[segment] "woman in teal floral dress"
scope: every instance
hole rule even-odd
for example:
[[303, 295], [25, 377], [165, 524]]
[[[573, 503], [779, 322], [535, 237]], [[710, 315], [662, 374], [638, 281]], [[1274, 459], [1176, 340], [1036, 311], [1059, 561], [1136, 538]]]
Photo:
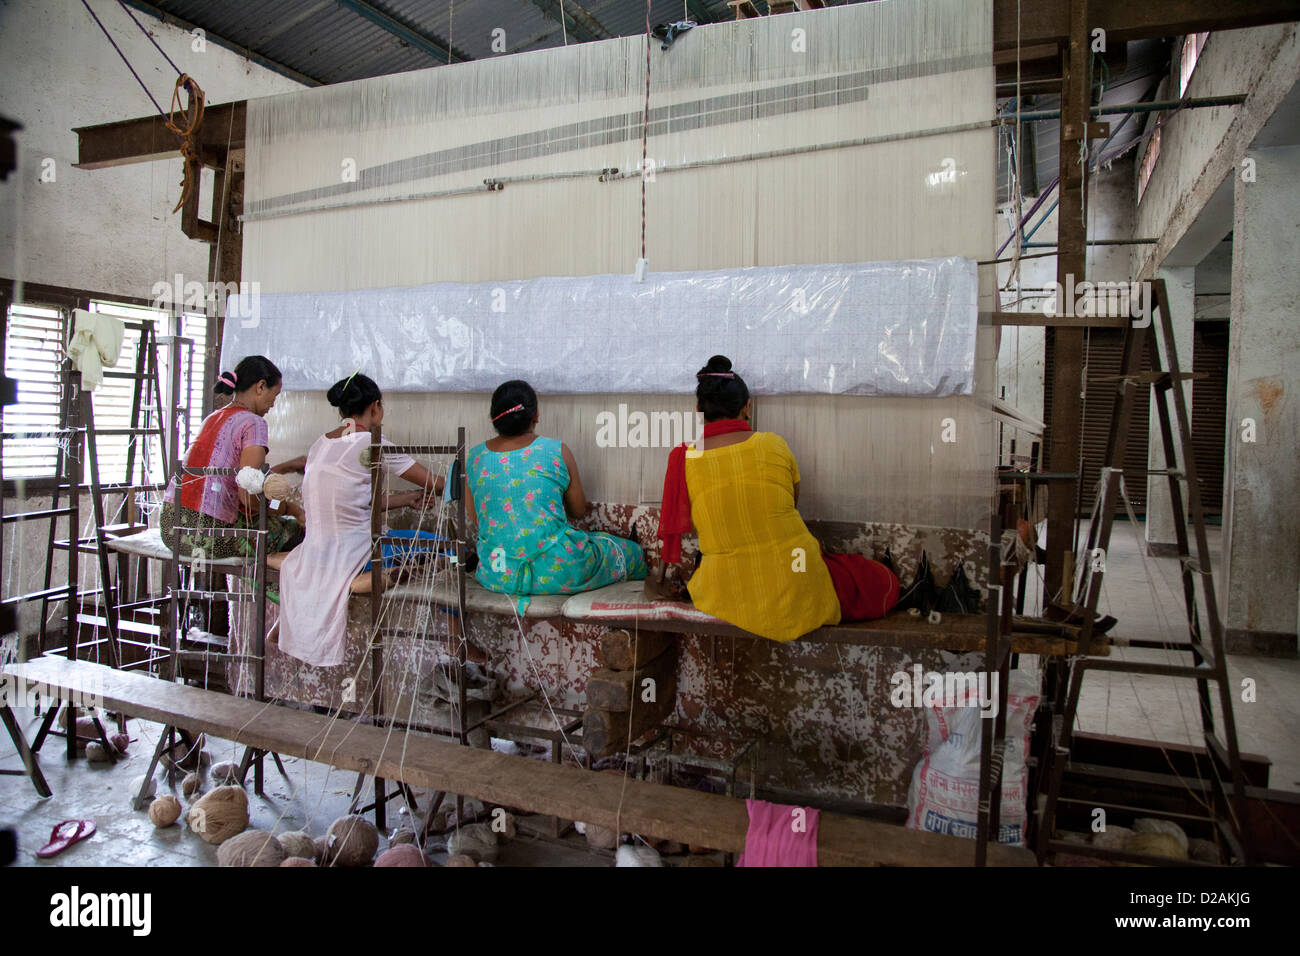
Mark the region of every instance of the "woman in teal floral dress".
[[[478, 524], [478, 582], [490, 590], [518, 595], [570, 593], [591, 590], [621, 581], [645, 579], [647, 572], [642, 549], [636, 542], [601, 532], [584, 532], [569, 525], [569, 518], [580, 519], [589, 510], [573, 455], [567, 446], [555, 439], [538, 436], [534, 430], [539, 419], [536, 393], [525, 381], [504, 382], [494, 393], [491, 405], [492, 422], [499, 435], [471, 449], [467, 454], [468, 505]], [[525, 596], [519, 603], [521, 612], [528, 602]]]

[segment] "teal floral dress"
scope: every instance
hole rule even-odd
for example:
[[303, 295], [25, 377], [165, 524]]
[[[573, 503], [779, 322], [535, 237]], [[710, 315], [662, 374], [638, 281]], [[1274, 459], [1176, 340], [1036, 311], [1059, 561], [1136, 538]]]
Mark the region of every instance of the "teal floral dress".
[[[490, 590], [518, 595], [572, 593], [596, 589], [624, 580], [642, 580], [648, 575], [642, 549], [636, 542], [601, 532], [584, 532], [569, 525], [562, 501], [571, 479], [561, 453], [561, 441], [540, 436], [524, 448], [496, 453], [481, 444], [468, 451], [467, 475], [478, 522], [478, 583]], [[519, 602], [521, 612], [528, 602], [525, 598]]]

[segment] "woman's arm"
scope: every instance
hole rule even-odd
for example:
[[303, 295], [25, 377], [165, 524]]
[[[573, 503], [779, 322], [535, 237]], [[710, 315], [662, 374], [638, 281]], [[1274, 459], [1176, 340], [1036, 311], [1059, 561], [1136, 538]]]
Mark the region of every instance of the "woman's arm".
[[568, 446], [562, 443], [561, 448], [562, 458], [568, 470], [570, 478], [570, 483], [564, 494], [564, 503], [566, 512], [570, 518], [576, 520], [585, 516], [590, 509], [590, 504], [585, 496], [575, 458]]
[[[258, 445], [248, 445], [241, 450], [239, 468], [251, 467], [260, 471], [266, 459], [268, 452], [266, 447]], [[241, 507], [245, 514], [252, 514], [256, 509], [253, 496], [249, 495], [247, 491], [237, 485], [237, 490]]]
[[[307, 459], [305, 455], [292, 459], [270, 467], [269, 472], [274, 474], [301, 473], [305, 472], [305, 468]], [[263, 449], [264, 457], [267, 450]]]
[[440, 495], [444, 492], [445, 481], [444, 477], [440, 475], [435, 476], [422, 465], [416, 463], [400, 474], [401, 478]]

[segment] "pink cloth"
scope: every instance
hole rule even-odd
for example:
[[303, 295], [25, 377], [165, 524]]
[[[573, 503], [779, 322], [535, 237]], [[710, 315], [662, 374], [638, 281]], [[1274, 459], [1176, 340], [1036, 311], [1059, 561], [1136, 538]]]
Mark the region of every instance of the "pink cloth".
[[745, 851], [737, 861], [737, 866], [754, 867], [816, 867], [818, 863], [817, 847], [819, 823], [819, 810], [806, 807], [796, 807], [749, 799], [747, 803], [749, 818]]
[[[197, 468], [239, 468], [243, 449], [252, 446], [269, 448], [268, 425], [264, 418], [250, 411], [237, 410], [218, 426], [219, 431], [212, 441], [212, 449], [207, 462], [191, 461], [187, 452], [185, 466]], [[203, 477], [202, 505], [198, 510], [226, 524], [234, 524], [239, 514], [238, 488], [235, 475], [217, 475]], [[174, 501], [175, 481], [173, 477], [164, 494], [164, 502]], [[204, 427], [226, 409], [220, 409], [204, 420]], [[186, 481], [186, 495], [191, 485]]]

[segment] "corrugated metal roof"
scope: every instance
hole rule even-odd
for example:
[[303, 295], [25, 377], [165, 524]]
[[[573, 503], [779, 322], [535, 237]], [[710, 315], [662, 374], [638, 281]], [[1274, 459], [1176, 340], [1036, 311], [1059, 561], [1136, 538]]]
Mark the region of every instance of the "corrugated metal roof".
[[[643, 34], [646, 8], [637, 0], [553, 0], [125, 0], [131, 7], [159, 18], [202, 28], [210, 39], [301, 80], [317, 83], [335, 83], [437, 66], [449, 61], [456, 62], [561, 46], [567, 38], [559, 17], [561, 6], [570, 17], [567, 41]], [[726, 0], [651, 0], [651, 25], [689, 18], [717, 22], [734, 18]], [[827, 7], [868, 0], [826, 0]], [[493, 48], [496, 37], [504, 40], [504, 50]], [[766, 11], [766, 0], [755, 0], [757, 8]], [[423, 47], [426, 43], [438, 47], [436, 52]]]

